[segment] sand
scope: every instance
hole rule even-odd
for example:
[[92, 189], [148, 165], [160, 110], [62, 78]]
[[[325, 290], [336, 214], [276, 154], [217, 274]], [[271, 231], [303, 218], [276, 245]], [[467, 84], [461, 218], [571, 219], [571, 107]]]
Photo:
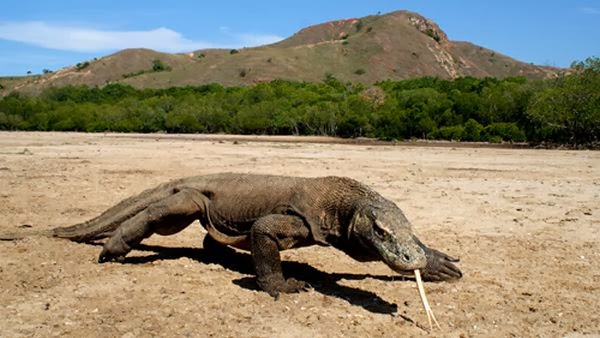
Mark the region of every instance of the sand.
[[[600, 333], [600, 152], [548, 150], [473, 148], [452, 145], [337, 144], [330, 139], [249, 137], [236, 138], [213, 136], [0, 132], [0, 232], [60, 227], [89, 219], [124, 198], [162, 182], [184, 176], [222, 172], [263, 173], [308, 176], [341, 175], [359, 179], [399, 205], [411, 221], [417, 234], [426, 244], [460, 258], [464, 277], [455, 283], [425, 283], [429, 300], [443, 330], [434, 329], [431, 336], [575, 336]], [[177, 235], [151, 237], [123, 263], [96, 264], [101, 247], [42, 237], [0, 243], [0, 337], [36, 336], [113, 337], [187, 336], [196, 337], [391, 337], [427, 335], [429, 329], [415, 283], [398, 276], [382, 263], [359, 263], [332, 248], [317, 246], [282, 252], [284, 274], [308, 281], [315, 289], [304, 293], [283, 295], [276, 301], [256, 288], [249, 254], [239, 251], [225, 257], [212, 257], [201, 250], [205, 231], [196, 223]]]

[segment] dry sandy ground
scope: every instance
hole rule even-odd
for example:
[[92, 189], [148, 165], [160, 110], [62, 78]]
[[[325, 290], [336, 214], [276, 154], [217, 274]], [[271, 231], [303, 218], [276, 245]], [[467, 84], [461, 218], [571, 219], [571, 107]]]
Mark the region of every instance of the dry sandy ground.
[[[400, 205], [425, 243], [459, 257], [466, 277], [455, 283], [426, 283], [429, 299], [443, 329], [428, 333], [434, 336], [576, 336], [600, 333], [600, 152], [533, 150], [308, 143], [299, 138], [254, 143], [250, 137], [237, 142], [186, 136], [44, 133], [0, 133], [0, 231], [20, 231], [25, 224], [37, 229], [73, 224], [93, 217], [121, 199], [166, 180], [184, 176], [228, 171], [310, 176], [342, 175], [361, 180]], [[224, 257], [212, 257], [201, 250], [204, 230], [197, 224], [172, 237], [152, 237], [124, 263], [96, 264], [101, 247], [48, 238], [33, 237], [13, 242], [0, 242], [0, 337], [37, 336], [115, 337], [183, 336], [254, 337], [394, 337], [427, 335], [428, 326], [414, 282], [401, 279], [381, 263], [358, 263], [332, 248], [312, 247], [284, 252], [284, 273], [311, 283], [315, 290], [299, 294], [283, 295], [276, 301], [255, 288], [249, 256], [241, 251]]]

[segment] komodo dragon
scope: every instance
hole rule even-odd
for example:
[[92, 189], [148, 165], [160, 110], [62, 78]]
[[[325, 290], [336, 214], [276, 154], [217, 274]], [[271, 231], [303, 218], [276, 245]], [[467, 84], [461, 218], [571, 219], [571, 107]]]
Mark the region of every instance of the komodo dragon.
[[[279, 251], [316, 244], [333, 246], [359, 261], [382, 260], [393, 270], [401, 274], [411, 274], [416, 269], [421, 269], [424, 280], [439, 281], [461, 278], [462, 273], [453, 263], [459, 260], [424, 245], [412, 232], [411, 225], [399, 207], [368, 187], [352, 179], [340, 177], [307, 178], [280, 176], [226, 173], [182, 178], [165, 183], [124, 200], [93, 219], [68, 227], [59, 227], [36, 234], [68, 239], [78, 242], [88, 242], [108, 237], [98, 259], [100, 263], [121, 259], [144, 239], [154, 234], [171, 235], [181, 231], [197, 219], [208, 232], [206, 241], [251, 251], [259, 287], [275, 297], [281, 292], [288, 293], [304, 290], [306, 283], [291, 278], [285, 279], [282, 273]], [[0, 239], [9, 240], [21, 238], [31, 234], [0, 234]]]

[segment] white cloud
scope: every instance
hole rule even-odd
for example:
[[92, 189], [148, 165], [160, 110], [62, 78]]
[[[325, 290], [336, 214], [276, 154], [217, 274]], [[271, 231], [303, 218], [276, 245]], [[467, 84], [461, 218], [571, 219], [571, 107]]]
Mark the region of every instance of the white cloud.
[[240, 45], [246, 47], [256, 46], [270, 44], [279, 41], [283, 40], [283, 38], [275, 35], [263, 35], [247, 33], [234, 34], [239, 41]]
[[600, 15], [600, 9], [596, 8], [588, 7], [583, 7], [585, 8], [581, 8], [581, 11], [586, 14], [596, 15]]
[[267, 34], [265, 35], [249, 33], [236, 33], [231, 31], [229, 27], [223, 26], [219, 28], [221, 33], [231, 38], [235, 43], [236, 47], [249, 47], [270, 44], [283, 40], [285, 38], [275, 35], [271, 35]]
[[53, 25], [38, 21], [28, 22], [10, 22], [0, 23], [0, 39], [15, 41], [52, 49], [82, 52], [97, 52], [130, 48], [147, 48], [167, 52], [180, 52], [191, 51], [204, 48], [213, 48], [220, 47], [225, 48], [234, 47], [253, 46], [275, 42], [282, 38], [272, 35], [238, 34], [227, 33], [234, 41], [223, 46], [208, 42], [187, 39], [177, 32], [163, 27], [146, 31], [111, 31], [69, 26]]

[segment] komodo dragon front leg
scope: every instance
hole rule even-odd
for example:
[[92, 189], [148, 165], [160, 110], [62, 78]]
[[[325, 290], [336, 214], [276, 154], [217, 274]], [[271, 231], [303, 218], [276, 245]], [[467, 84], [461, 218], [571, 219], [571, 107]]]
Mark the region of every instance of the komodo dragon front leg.
[[282, 275], [280, 255], [278, 251], [309, 244], [310, 231], [302, 219], [296, 216], [273, 214], [258, 219], [253, 225], [251, 229], [251, 250], [257, 276], [257, 282], [260, 287], [274, 297], [277, 297], [280, 292], [289, 293], [299, 292], [306, 289], [307, 285], [305, 282], [296, 280], [292, 278], [286, 279]]

